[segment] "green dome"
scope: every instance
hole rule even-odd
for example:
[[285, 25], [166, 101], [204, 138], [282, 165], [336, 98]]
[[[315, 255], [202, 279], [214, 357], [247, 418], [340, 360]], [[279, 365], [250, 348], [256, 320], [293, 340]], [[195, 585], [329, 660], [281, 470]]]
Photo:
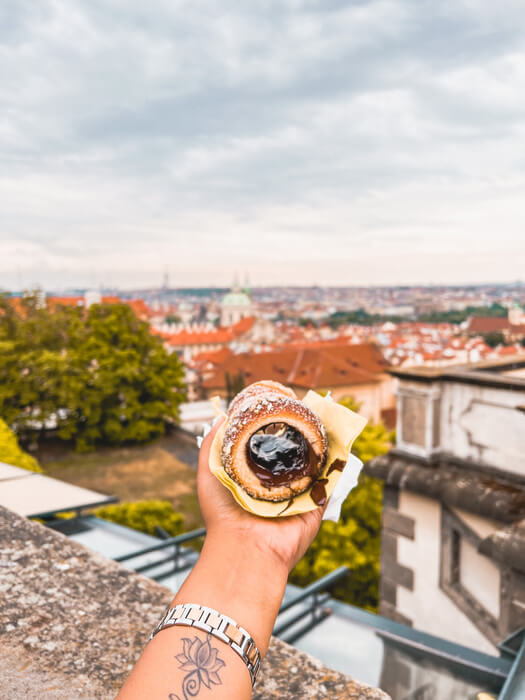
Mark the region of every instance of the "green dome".
[[248, 295], [242, 292], [230, 292], [223, 297], [221, 304], [223, 306], [247, 306], [251, 305], [251, 301]]

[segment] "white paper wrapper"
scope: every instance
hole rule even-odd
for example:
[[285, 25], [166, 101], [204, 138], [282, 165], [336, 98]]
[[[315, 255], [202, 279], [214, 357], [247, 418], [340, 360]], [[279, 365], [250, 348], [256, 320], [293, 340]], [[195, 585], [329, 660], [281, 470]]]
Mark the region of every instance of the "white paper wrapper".
[[338, 522], [340, 515], [342, 505], [351, 490], [357, 485], [359, 475], [363, 466], [363, 462], [353, 454], [350, 454], [346, 465], [339, 480], [336, 485], [332, 494], [329, 499], [327, 507], [323, 516], [323, 520], [329, 520], [334, 522]]

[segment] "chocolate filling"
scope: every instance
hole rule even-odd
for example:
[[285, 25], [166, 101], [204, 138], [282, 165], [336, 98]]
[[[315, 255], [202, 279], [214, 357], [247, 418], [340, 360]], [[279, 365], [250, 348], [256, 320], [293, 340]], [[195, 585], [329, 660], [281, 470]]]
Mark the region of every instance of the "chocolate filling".
[[249, 466], [263, 484], [268, 487], [288, 485], [296, 479], [315, 474], [319, 459], [303, 435], [297, 429], [282, 423], [274, 423], [265, 426], [252, 435], [247, 445], [247, 459]]
[[327, 501], [327, 495], [325, 486], [328, 482], [328, 479], [324, 478], [317, 480], [311, 489], [310, 495], [312, 499], [316, 505], [321, 506], [325, 505]]
[[[322, 478], [317, 480], [311, 488], [310, 495], [313, 501], [319, 506], [325, 505], [327, 501], [327, 495], [325, 486], [328, 482], [327, 478]], [[327, 477], [334, 471], [343, 471], [346, 464], [342, 459], [335, 459], [326, 472], [326, 477]]]
[[346, 461], [339, 459], [335, 459], [330, 466], [327, 472], [326, 471], [326, 476], [330, 475], [333, 471], [343, 471], [346, 465]]

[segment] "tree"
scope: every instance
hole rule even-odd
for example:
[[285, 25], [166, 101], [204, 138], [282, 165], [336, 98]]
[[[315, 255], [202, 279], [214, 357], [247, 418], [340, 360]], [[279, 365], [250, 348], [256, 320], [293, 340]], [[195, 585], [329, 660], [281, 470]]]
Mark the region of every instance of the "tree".
[[486, 344], [491, 347], [494, 348], [500, 345], [505, 345], [505, 338], [502, 332], [498, 331], [491, 331], [493, 332], [488, 332], [483, 335], [483, 339]]
[[498, 303], [494, 303], [490, 306], [485, 306], [479, 307], [473, 306], [469, 306], [461, 310], [433, 311], [429, 313], [419, 315], [417, 318], [418, 321], [433, 323], [439, 323], [444, 322], [458, 324], [463, 322], [471, 316], [492, 317], [506, 317], [508, 313], [507, 309]]
[[[302, 586], [307, 585], [342, 565], [348, 566], [352, 572], [343, 582], [335, 586], [332, 592], [334, 596], [349, 603], [371, 610], [377, 610], [379, 590], [379, 571], [382, 494], [382, 484], [378, 480], [362, 475], [356, 488], [352, 490], [343, 505], [339, 522], [323, 522], [319, 533], [303, 558], [291, 573], [290, 581]], [[393, 440], [393, 434], [381, 424], [367, 425], [353, 445], [352, 452], [364, 462], [377, 455], [387, 452]], [[339, 402], [353, 410], [358, 410], [357, 404], [350, 399], [344, 399]]]
[[0, 461], [10, 465], [15, 466], [35, 472], [40, 472], [42, 471], [36, 459], [22, 450], [19, 445], [15, 434], [1, 418], [0, 420]]
[[135, 502], [130, 502], [104, 506], [98, 508], [93, 512], [96, 516], [151, 535], [158, 535], [158, 526], [172, 536], [182, 534], [184, 527], [184, 516], [174, 510], [173, 505], [168, 501], [157, 500], [153, 499]]
[[87, 311], [81, 308], [58, 307], [51, 313], [47, 308], [40, 308], [35, 297], [25, 299], [21, 313], [15, 313], [6, 299], [0, 299], [0, 415], [23, 438], [38, 437], [52, 430], [63, 440], [73, 441], [78, 450], [92, 449], [97, 444], [120, 444], [146, 441], [163, 434], [167, 422], [178, 420], [178, 408], [185, 395], [182, 366], [176, 355], [168, 355], [159, 338], [150, 334], [148, 325], [138, 319], [128, 305], [93, 305]]
[[168, 314], [165, 318], [165, 323], [170, 324], [177, 324], [181, 323], [181, 318], [177, 315], [172, 314]]

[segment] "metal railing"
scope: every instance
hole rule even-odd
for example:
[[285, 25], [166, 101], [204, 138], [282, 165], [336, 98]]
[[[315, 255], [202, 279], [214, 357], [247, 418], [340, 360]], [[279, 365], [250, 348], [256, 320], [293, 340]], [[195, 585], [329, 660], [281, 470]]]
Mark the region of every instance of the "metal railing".
[[168, 538], [157, 544], [126, 554], [116, 557], [114, 560], [120, 563], [129, 561], [154, 552], [168, 550], [168, 556], [148, 562], [132, 568], [138, 573], [145, 573], [164, 565], [172, 563], [173, 567], [163, 572], [149, 577], [155, 580], [160, 581], [172, 575], [185, 571], [193, 566], [194, 561], [188, 560], [187, 555], [191, 553], [183, 550], [182, 545], [199, 538], [207, 534], [205, 528], [200, 528], [174, 537]]
[[[327, 590], [348, 575], [349, 569], [343, 566], [316, 581], [300, 591], [280, 606], [279, 616], [307, 600], [307, 607], [303, 607], [290, 617], [282, 621], [278, 620], [273, 632], [275, 636], [280, 636], [292, 628], [292, 633], [286, 637], [286, 641], [292, 642], [314, 627], [331, 614], [330, 610], [324, 607], [329, 598]], [[120, 563], [129, 561], [159, 551], [169, 551], [168, 556], [132, 568], [138, 573], [146, 573], [170, 563], [174, 564], [171, 568], [156, 575], [149, 574], [150, 578], [160, 581], [174, 574], [182, 572], [192, 567], [195, 561], [187, 558], [188, 552], [182, 549], [182, 545], [205, 535], [207, 530], [201, 528], [178, 536], [165, 539], [161, 542], [133, 552], [118, 556], [114, 560]], [[297, 626], [303, 619], [306, 623], [297, 628]], [[160, 535], [165, 536], [163, 531]]]
[[197, 538], [204, 536], [206, 533], [205, 527], [200, 529], [194, 530], [163, 541], [160, 543], [123, 555], [116, 557], [113, 561], [121, 562], [129, 560], [149, 553], [167, 548], [174, 545], [180, 545]]
[[[284, 639], [289, 643], [294, 642], [325, 619], [331, 614], [331, 610], [323, 606], [331, 599], [326, 591], [347, 576], [350, 571], [348, 567], [342, 566], [306, 587], [280, 606], [279, 616], [307, 600], [307, 607], [302, 607], [298, 612], [282, 621], [278, 621], [274, 627], [273, 634]], [[292, 630], [290, 635], [282, 636], [290, 629]], [[297, 628], [297, 624], [304, 620], [303, 624]]]
[[521, 628], [499, 645], [500, 650], [504, 650], [510, 657], [513, 654], [512, 666], [498, 697], [498, 700], [519, 700], [525, 697], [525, 628]]

